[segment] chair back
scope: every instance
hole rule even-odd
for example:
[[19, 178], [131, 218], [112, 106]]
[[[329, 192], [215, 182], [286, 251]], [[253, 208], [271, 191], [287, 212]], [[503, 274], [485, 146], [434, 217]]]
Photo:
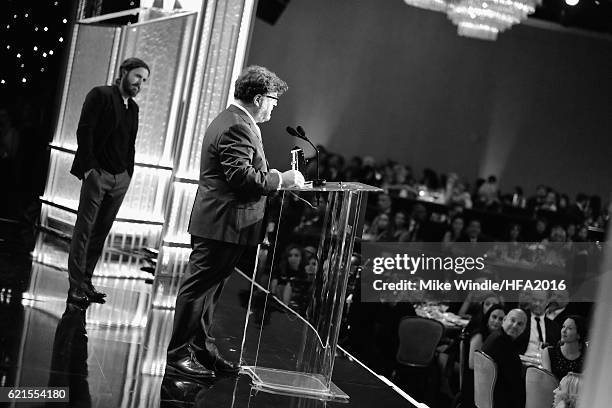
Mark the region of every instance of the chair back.
[[398, 330], [399, 340], [399, 345], [397, 353], [397, 360], [400, 364], [413, 367], [427, 367], [433, 359], [437, 345], [442, 337], [444, 330], [444, 326], [439, 321], [420, 317], [408, 316], [401, 319]]
[[492, 358], [482, 351], [479, 350], [475, 352], [474, 359], [474, 401], [477, 408], [493, 408], [494, 395], [494, 391], [497, 378], [497, 365]]
[[553, 391], [559, 384], [559, 382], [551, 372], [534, 366], [529, 366], [526, 371], [526, 404], [525, 408], [550, 408], [553, 403]]

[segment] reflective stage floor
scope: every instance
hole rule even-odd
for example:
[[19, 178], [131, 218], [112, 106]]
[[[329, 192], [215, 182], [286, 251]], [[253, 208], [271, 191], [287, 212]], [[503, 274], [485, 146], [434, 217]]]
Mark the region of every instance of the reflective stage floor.
[[[33, 261], [28, 253], [16, 251], [4, 244], [0, 249], [0, 386], [70, 387], [71, 403], [63, 406], [87, 407], [301, 407], [416, 407], [413, 400], [350, 357], [342, 349], [336, 357], [333, 382], [351, 398], [345, 403], [274, 394], [252, 389], [249, 376], [224, 377], [204, 383], [197, 383], [184, 378], [165, 376], [165, 352], [171, 329], [174, 299], [153, 302], [155, 292], [176, 284], [170, 281], [152, 284], [152, 275], [145, 279], [146, 273], [137, 279], [117, 278], [120, 273], [108, 274], [108, 268], [132, 268], [139, 271], [142, 264], [137, 254], [122, 254], [113, 258], [115, 262], [105, 262], [100, 269], [107, 277], [94, 277], [94, 285], [109, 296], [106, 304], [93, 304], [86, 309], [66, 303], [68, 280], [65, 268], [68, 244], [65, 239], [46, 235], [43, 256]], [[231, 360], [238, 361], [244, 327], [250, 284], [246, 276], [236, 272], [229, 280], [217, 309], [214, 332], [222, 352]], [[282, 326], [298, 316], [287, 316], [291, 311], [279, 310], [272, 313], [266, 324], [277, 325], [280, 333], [292, 334]], [[42, 403], [19, 402], [5, 403], [0, 402], [0, 406], [46, 406]], [[281, 356], [283, 343], [280, 338], [277, 353], [272, 358]], [[48, 406], [62, 406], [56, 402]]]

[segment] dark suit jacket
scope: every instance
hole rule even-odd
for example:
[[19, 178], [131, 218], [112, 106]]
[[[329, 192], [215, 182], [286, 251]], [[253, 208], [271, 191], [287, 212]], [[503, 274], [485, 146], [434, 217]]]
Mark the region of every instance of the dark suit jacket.
[[280, 180], [280, 175], [269, 171], [262, 144], [255, 126], [246, 113], [234, 106], [230, 106], [216, 117], [205, 132], [201, 156], [201, 169], [198, 188], [192, 211], [188, 229], [190, 234], [205, 238], [245, 245], [255, 245], [261, 241], [261, 228], [264, 218], [266, 195], [277, 190]]
[[[100, 167], [97, 157], [102, 151], [109, 136], [119, 124], [119, 113], [125, 109], [118, 86], [101, 86], [93, 88], [87, 95], [82, 108], [77, 131], [77, 140], [78, 146], [70, 173], [82, 179], [87, 170]], [[138, 128], [138, 105], [129, 97], [130, 111], [133, 115], [130, 147], [128, 167], [127, 171], [130, 176], [133, 174], [136, 136]]]
[[[544, 324], [543, 330], [545, 330], [546, 335], [546, 344], [554, 346], [560, 339], [560, 327], [553, 321], [543, 316], [543, 320]], [[526, 327], [522, 334], [518, 337], [516, 341], [518, 350], [520, 354], [524, 354], [526, 352], [529, 342], [531, 327], [531, 314], [528, 310], [527, 314], [527, 318], [528, 316]]]
[[497, 380], [494, 391], [494, 408], [524, 408], [525, 404], [525, 384], [522, 375], [522, 364], [517, 350], [515, 341], [502, 330], [504, 329], [498, 329], [490, 335], [483, 344], [482, 351], [488, 355], [496, 362], [498, 370]]

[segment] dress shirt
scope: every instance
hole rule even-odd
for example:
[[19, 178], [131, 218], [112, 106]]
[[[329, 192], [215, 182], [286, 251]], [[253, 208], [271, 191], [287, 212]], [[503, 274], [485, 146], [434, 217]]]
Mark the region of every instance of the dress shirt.
[[[531, 314], [530, 330], [530, 334], [529, 341], [527, 349], [525, 353], [527, 355], [538, 355], [541, 351], [541, 344], [546, 342], [546, 332], [544, 319], [546, 319], [544, 315], [540, 316], [536, 316], [533, 314]], [[540, 319], [540, 325], [542, 337], [542, 342], [540, 342], [540, 338], [537, 327], [538, 322], [537, 322], [536, 318]]]

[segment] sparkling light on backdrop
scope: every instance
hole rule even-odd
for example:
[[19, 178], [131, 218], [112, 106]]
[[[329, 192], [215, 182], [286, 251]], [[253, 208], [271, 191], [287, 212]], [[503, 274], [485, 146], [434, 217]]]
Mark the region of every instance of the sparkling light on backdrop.
[[0, 87], [6, 89], [14, 88], [16, 90], [38, 86], [43, 82], [56, 81], [57, 68], [61, 63], [62, 53], [67, 44], [66, 40], [70, 29], [72, 3], [67, 0], [45, 0], [34, 2], [30, 2], [11, 0], [5, 0], [0, 8], [0, 65]]

